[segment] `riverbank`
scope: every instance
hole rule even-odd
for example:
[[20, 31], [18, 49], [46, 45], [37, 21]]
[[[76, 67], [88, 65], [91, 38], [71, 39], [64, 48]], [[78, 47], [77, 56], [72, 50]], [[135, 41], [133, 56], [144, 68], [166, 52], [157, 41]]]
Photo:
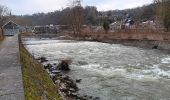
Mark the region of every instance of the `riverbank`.
[[[44, 39], [61, 40], [75, 40], [80, 41], [78, 40], [85, 41], [93, 41], [106, 43], [115, 44], [121, 44], [127, 46], [132, 46], [141, 48], [150, 49], [156, 49], [165, 51], [169, 52], [170, 48], [170, 37], [169, 39], [170, 34], [163, 33], [166, 35], [164, 37], [168, 36], [167, 37], [167, 39], [163, 39], [161, 35], [161, 40], [159, 36], [159, 35], [154, 36], [156, 39], [155, 40], [150, 38], [144, 38], [147, 37], [145, 34], [142, 38], [137, 37], [139, 38], [128, 38], [128, 37], [128, 36], [123, 37], [124, 35], [112, 37], [109, 37], [109, 34], [108, 34], [101, 35], [103, 34], [94, 35], [96, 34], [92, 35], [88, 35], [80, 34], [78, 37], [71, 34], [58, 35], [53, 37], [53, 35], [51, 36], [46, 37], [46, 34], [45, 36], [41, 35], [28, 35], [24, 37], [39, 39]], [[132, 33], [129, 37], [130, 37], [134, 37], [136, 36], [132, 36], [134, 35]], [[149, 37], [151, 37], [151, 36], [147, 36]], [[159, 38], [159, 39], [157, 38], [158, 36]]]
[[22, 74], [20, 61], [19, 57], [18, 40], [17, 35], [15, 35], [15, 36], [7, 38], [0, 45], [0, 78], [0, 100], [25, 100], [24, 93], [23, 85]]
[[[167, 39], [157, 39], [153, 40], [155, 39], [141, 38], [128, 38], [128, 36], [122, 37], [124, 38], [109, 37], [109, 35], [107, 35], [107, 34], [103, 36], [104, 35], [100, 36], [100, 34], [98, 35], [88, 35], [90, 36], [85, 35], [81, 35], [77, 37], [73, 36], [75, 35], [70, 35], [66, 37], [62, 38], [65, 39], [77, 40], [86, 41], [93, 41], [106, 43], [115, 44], [121, 44], [127, 46], [132, 46], [142, 48], [151, 49], [155, 49], [167, 51], [170, 50], [170, 38], [167, 37]], [[165, 34], [169, 36], [170, 36], [170, 34]]]
[[98, 33], [92, 33], [88, 32], [90, 33], [82, 33], [78, 36], [75, 37], [75, 36], [71, 34], [67, 34], [73, 37], [77, 40], [94, 41], [106, 43], [117, 44], [121, 44], [127, 46], [133, 46], [142, 48], [155, 49], [163, 50], [168, 51], [170, 50], [170, 33], [157, 33], [153, 32], [147, 33], [129, 32], [125, 32], [109, 33], [100, 32]]
[[[79, 94], [79, 89], [77, 85], [77, 84], [81, 82], [81, 79], [73, 79], [68, 75], [66, 75], [70, 72], [69, 69], [69, 62], [71, 62], [71, 61], [63, 59], [64, 60], [57, 60], [52, 63], [48, 61], [50, 60], [45, 57], [47, 56], [43, 57], [43, 56], [38, 57], [34, 55], [34, 52], [32, 57], [31, 56], [31, 60], [24, 61], [28, 63], [24, 64], [24, 66], [28, 66], [26, 67], [24, 67], [26, 75], [32, 74], [32, 71], [30, 70], [34, 70], [30, 68], [29, 69], [28, 64], [33, 64], [30, 66], [34, 66], [34, 67], [38, 66], [40, 67], [40, 64], [36, 65], [36, 63], [37, 61], [42, 64], [41, 66], [43, 69], [40, 69], [43, 70], [44, 69], [50, 78], [51, 78], [53, 82], [50, 83], [54, 83], [58, 88], [56, 90], [60, 91], [60, 93], [64, 99], [69, 100], [99, 100], [99, 98], [97, 97], [87, 95]], [[37, 39], [44, 40], [44, 37], [43, 39], [38, 37], [38, 38], [27, 36], [23, 36], [23, 42], [25, 38], [27, 40], [29, 40], [33, 39], [33, 41]], [[41, 75], [39, 78], [33, 79], [38, 81], [41, 77], [45, 75]], [[27, 57], [23, 57], [26, 59], [30, 59], [30, 58], [29, 58], [25, 55]], [[64, 68], [66, 66], [68, 66], [68, 68]], [[29, 79], [23, 79], [27, 81]], [[35, 70], [40, 70], [39, 68]], [[29, 88], [26, 90], [29, 91]], [[34, 56], [35, 59], [33, 59]], [[33, 76], [36, 77], [36, 75]], [[26, 43], [25, 46], [27, 45]], [[33, 81], [32, 83], [34, 84]], [[30, 84], [29, 82], [28, 85]], [[30, 96], [25, 96], [28, 97]], [[28, 54], [27, 52], [26, 54]], [[36, 71], [35, 73], [37, 73]], [[43, 73], [39, 73], [41, 74]], [[42, 87], [41, 85], [40, 87]], [[59, 62], [61, 63], [58, 63]], [[35, 66], [34, 65], [35, 63]]]
[[62, 98], [58, 91], [58, 87], [54, 84], [52, 80], [48, 74], [44, 69], [42, 64], [37, 61], [25, 48], [25, 47], [22, 43], [21, 36], [19, 36], [19, 42], [20, 54], [20, 58], [22, 66], [23, 81], [24, 85], [25, 97], [26, 100], [62, 100]]
[[111, 40], [103, 39], [89, 39], [91, 40], [87, 39], [81, 39], [83, 40], [92, 41], [96, 41], [106, 43], [117, 44], [121, 44], [127, 46], [132, 46], [141, 48], [150, 49], [156, 49], [166, 51], [168, 52], [170, 49], [170, 41], [162, 41], [148, 40], [141, 40], [127, 39], [115, 39]]
[[[43, 97], [52, 98], [57, 98], [57, 100], [61, 100], [60, 96], [62, 96], [62, 99], [66, 100], [99, 100], [99, 98], [97, 97], [92, 96], [84, 95], [78, 93], [79, 89], [77, 85], [77, 84], [81, 82], [81, 79], [75, 79], [75, 80], [68, 76], [67, 73], [69, 73], [69, 60], [56, 60], [55, 63], [48, 62], [49, 59], [46, 59], [46, 57], [36, 57], [32, 54], [33, 55], [32, 57], [29, 53], [21, 43], [20, 49], [21, 53], [21, 59], [23, 66], [23, 72], [24, 78], [23, 76], [26, 94], [26, 100], [35, 99], [37, 100]], [[32, 39], [38, 39], [42, 40], [43, 39], [38, 37], [31, 36]], [[22, 38], [24, 42], [24, 38], [29, 38], [30, 40], [30, 36], [24, 36], [24, 34]], [[49, 92], [47, 94], [49, 95], [44, 94], [44, 90], [45, 91]], [[39, 82], [42, 84], [37, 84], [34, 82]], [[34, 66], [30, 68], [29, 66]], [[53, 85], [54, 83], [56, 86], [56, 87]], [[62, 63], [57, 63], [60, 62]], [[60, 92], [55, 92], [58, 91]], [[51, 100], [53, 99], [48, 99]], [[39, 92], [38, 90], [39, 88]]]

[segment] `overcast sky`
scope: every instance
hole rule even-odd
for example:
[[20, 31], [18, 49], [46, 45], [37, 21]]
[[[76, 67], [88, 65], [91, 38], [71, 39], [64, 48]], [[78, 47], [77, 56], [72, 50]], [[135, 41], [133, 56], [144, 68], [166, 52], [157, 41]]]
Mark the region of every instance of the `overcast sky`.
[[[60, 10], [68, 6], [68, 1], [71, 1], [69, 0], [0, 0], [1, 5], [4, 5], [10, 8], [11, 9], [13, 14], [22, 15], [27, 14], [31, 14], [39, 12], [51, 12], [56, 10]], [[136, 7], [151, 3], [154, 0], [82, 0], [82, 5], [84, 6], [88, 5], [92, 6], [96, 6], [100, 11], [107, 10], [123, 9]]]

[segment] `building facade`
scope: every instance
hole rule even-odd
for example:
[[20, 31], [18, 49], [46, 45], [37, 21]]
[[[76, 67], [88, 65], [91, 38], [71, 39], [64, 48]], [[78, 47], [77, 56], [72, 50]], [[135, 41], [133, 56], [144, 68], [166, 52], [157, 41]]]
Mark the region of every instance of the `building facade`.
[[15, 23], [11, 21], [7, 22], [4, 26], [3, 24], [4, 34], [6, 36], [14, 36], [14, 35], [19, 33], [19, 25], [18, 25]]

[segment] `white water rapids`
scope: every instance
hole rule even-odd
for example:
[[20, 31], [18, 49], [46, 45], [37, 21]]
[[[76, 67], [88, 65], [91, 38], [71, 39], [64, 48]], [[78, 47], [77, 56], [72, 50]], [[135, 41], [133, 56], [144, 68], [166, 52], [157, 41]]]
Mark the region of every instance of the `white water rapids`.
[[71, 65], [71, 71], [67, 74], [74, 79], [82, 79], [81, 83], [77, 84], [80, 89], [79, 93], [82, 94], [90, 95], [98, 97], [102, 100], [170, 100], [170, 54], [163, 53], [162, 51], [157, 50], [143, 49], [129, 46], [125, 46], [117, 44], [112, 44], [96, 42], [81, 41], [65, 40], [43, 40], [29, 39], [25, 39], [24, 43], [25, 43], [27, 48], [35, 57], [39, 57], [43, 56], [47, 58], [51, 63], [55, 63], [63, 59], [70, 59], [74, 62]]

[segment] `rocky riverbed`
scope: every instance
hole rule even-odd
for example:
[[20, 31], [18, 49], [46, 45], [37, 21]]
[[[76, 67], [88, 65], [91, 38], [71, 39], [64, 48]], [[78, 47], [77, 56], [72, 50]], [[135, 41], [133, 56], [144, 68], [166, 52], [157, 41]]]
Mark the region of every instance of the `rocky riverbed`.
[[46, 69], [46, 70], [49, 74], [53, 81], [58, 87], [59, 85], [59, 90], [61, 94], [66, 100], [71, 100], [69, 99], [74, 100], [99, 100], [99, 97], [95, 97], [87, 95], [83, 95], [78, 93], [79, 89], [77, 86], [77, 84], [81, 82], [82, 79], [72, 79], [67, 75], [66, 75], [70, 70], [69, 66], [71, 62], [71, 60], [63, 60], [59, 62], [61, 63], [55, 64], [57, 63], [52, 64], [48, 63], [48, 59], [47, 61], [46, 57], [40, 57], [36, 59], [44, 65], [44, 69]]

